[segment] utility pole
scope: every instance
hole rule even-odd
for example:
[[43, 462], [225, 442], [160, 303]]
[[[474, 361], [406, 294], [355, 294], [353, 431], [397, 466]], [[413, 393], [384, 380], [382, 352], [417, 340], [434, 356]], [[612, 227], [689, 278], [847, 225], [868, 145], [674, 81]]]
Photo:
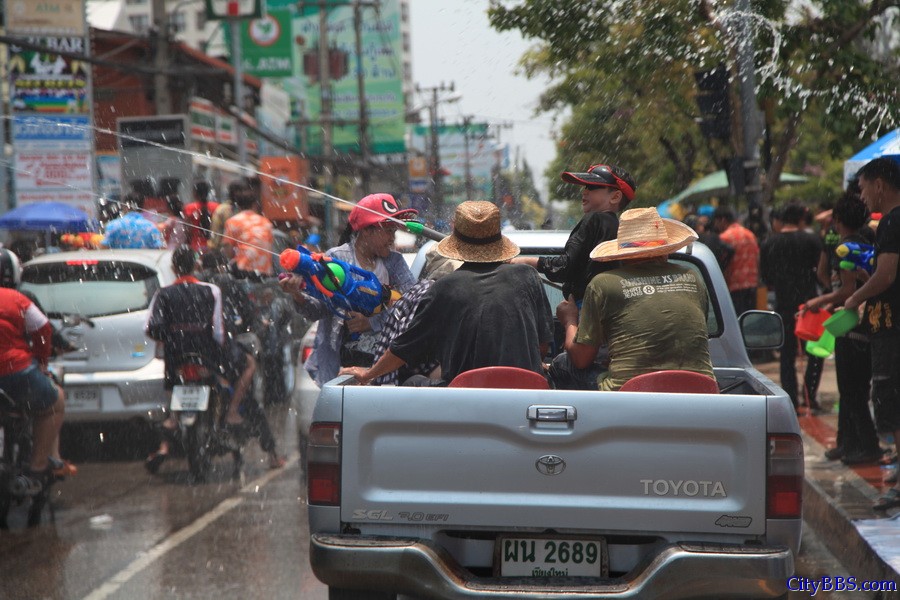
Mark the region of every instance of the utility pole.
[[469, 130], [473, 117], [471, 116], [465, 116], [463, 119], [463, 126], [462, 126], [464, 138], [465, 158], [465, 164], [464, 175], [465, 179], [466, 201], [473, 201], [473, 184], [471, 174], [471, 158], [469, 142]]
[[234, 67], [233, 100], [237, 110], [236, 142], [237, 146], [238, 163], [243, 166], [247, 164], [247, 154], [245, 140], [245, 131], [242, 119], [245, 105], [244, 97], [242, 52], [240, 32], [240, 19], [229, 19], [232, 41], [232, 50]]
[[763, 217], [759, 143], [761, 133], [759, 112], [756, 106], [756, 81], [754, 61], [754, 42], [749, 20], [751, 10], [749, 0], [737, 0], [736, 9], [740, 23], [737, 29], [739, 37], [737, 45], [738, 70], [740, 82], [741, 113], [743, 140], [743, 164], [744, 188], [748, 204], [748, 214], [747, 225], [757, 236], [766, 230], [765, 221]]
[[370, 154], [368, 134], [368, 115], [365, 91], [365, 74], [363, 69], [362, 42], [361, 32], [362, 24], [362, 4], [361, 0], [354, 0], [354, 19], [355, 47], [357, 58], [357, 83], [359, 103], [359, 136], [360, 158], [362, 165], [361, 172], [362, 194], [368, 196], [370, 176], [369, 171]]
[[431, 92], [432, 97], [429, 108], [431, 139], [430, 144], [430, 171], [432, 175], [434, 190], [433, 194], [435, 221], [444, 217], [443, 176], [441, 170], [439, 147], [439, 125], [437, 112], [438, 102], [438, 93], [445, 91], [454, 91], [454, 85], [452, 81], [448, 87], [442, 82], [439, 86], [425, 87], [416, 86], [416, 92]]
[[501, 156], [502, 147], [501, 140], [501, 131], [504, 129], [510, 129], [514, 126], [512, 122], [505, 121], [497, 124], [492, 124], [490, 127], [495, 129], [496, 141], [497, 146], [495, 152], [495, 166], [492, 172], [492, 196], [494, 203], [501, 207], [502, 204], [502, 191], [500, 183], [502, 182], [501, 165], [502, 167]]
[[157, 115], [164, 115], [171, 114], [172, 110], [168, 76], [170, 56], [169, 20], [165, 5], [165, 0], [152, 0], [153, 21], [156, 33], [156, 48], [154, 58], [154, 89], [155, 107]]
[[[332, 161], [333, 145], [332, 100], [330, 86], [330, 71], [327, 35], [328, 19], [327, 0], [319, 0], [319, 44], [318, 53], [320, 94], [321, 102], [320, 118], [322, 123], [322, 154], [323, 158], [322, 173], [322, 188], [328, 194], [333, 193], [333, 171], [334, 165]], [[332, 231], [334, 227], [334, 219], [332, 201], [328, 196], [323, 196], [325, 239], [326, 246], [332, 246]]]

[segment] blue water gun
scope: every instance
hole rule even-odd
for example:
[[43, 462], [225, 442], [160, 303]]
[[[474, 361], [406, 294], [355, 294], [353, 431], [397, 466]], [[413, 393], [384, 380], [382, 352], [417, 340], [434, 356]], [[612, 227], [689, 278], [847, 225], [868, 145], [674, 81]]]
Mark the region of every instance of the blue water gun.
[[874, 246], [862, 243], [850, 242], [841, 243], [835, 250], [835, 254], [841, 259], [839, 265], [841, 269], [853, 271], [857, 268], [862, 268], [870, 274], [873, 273], [875, 266], [874, 256], [875, 252]]
[[368, 316], [376, 313], [400, 297], [399, 293], [382, 284], [374, 273], [326, 255], [318, 253], [312, 253], [301, 245], [296, 250], [288, 248], [280, 254], [280, 265], [287, 271], [302, 276], [307, 284], [306, 291], [315, 298], [323, 301], [336, 316], [343, 319], [349, 319], [348, 312], [358, 312]]

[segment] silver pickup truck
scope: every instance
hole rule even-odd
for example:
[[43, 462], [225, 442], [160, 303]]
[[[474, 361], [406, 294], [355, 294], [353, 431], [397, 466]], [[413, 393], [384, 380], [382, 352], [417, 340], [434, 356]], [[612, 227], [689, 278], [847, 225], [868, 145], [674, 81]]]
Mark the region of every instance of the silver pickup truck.
[[[752, 311], [736, 318], [722, 274], [708, 248], [696, 243], [669, 258], [695, 270], [704, 278], [710, 294], [708, 330], [719, 394], [610, 392], [512, 389], [417, 388], [361, 386], [344, 376], [325, 384], [314, 408], [306, 449], [312, 569], [329, 588], [329, 599], [386, 599], [401, 595], [419, 598], [767, 598], [784, 596], [800, 541], [803, 456], [797, 419], [787, 394], [753, 367], [745, 349], [780, 346], [782, 322], [772, 313]], [[559, 251], [566, 235], [541, 232], [510, 233], [526, 255]]]

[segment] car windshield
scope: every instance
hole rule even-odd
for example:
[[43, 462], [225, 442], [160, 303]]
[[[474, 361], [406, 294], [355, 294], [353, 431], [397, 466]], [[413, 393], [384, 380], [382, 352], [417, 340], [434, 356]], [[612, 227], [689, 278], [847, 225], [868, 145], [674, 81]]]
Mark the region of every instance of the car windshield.
[[45, 313], [53, 318], [68, 314], [76, 314], [86, 317], [95, 317], [125, 313], [146, 309], [155, 293], [160, 287], [157, 274], [153, 269], [140, 264], [118, 261], [83, 260], [31, 265], [27, 266], [23, 271], [21, 290], [34, 294]]

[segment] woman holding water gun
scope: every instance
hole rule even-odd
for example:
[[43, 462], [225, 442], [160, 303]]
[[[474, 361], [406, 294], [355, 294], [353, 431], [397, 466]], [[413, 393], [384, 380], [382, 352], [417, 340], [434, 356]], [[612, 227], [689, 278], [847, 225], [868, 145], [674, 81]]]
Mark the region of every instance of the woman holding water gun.
[[[839, 395], [837, 445], [825, 452], [827, 460], [839, 460], [849, 465], [876, 462], [882, 457], [878, 439], [869, 408], [871, 369], [871, 353], [869, 340], [864, 324], [835, 339], [835, 366]], [[833, 225], [840, 238], [837, 248], [844, 244], [866, 245], [874, 242], [874, 233], [866, 224], [869, 217], [869, 211], [859, 196], [848, 191], [837, 201], [832, 214]], [[806, 308], [812, 310], [841, 306], [864, 282], [863, 276], [855, 269], [847, 270], [844, 258], [833, 252], [830, 258], [832, 291], [807, 301]]]
[[[326, 382], [335, 377], [342, 366], [370, 366], [374, 360], [373, 350], [384, 319], [384, 312], [369, 316], [356, 312], [345, 312], [348, 318], [344, 319], [324, 301], [302, 292], [304, 282], [302, 277], [293, 274], [281, 281], [282, 288], [292, 296], [302, 315], [308, 319], [319, 321], [313, 352], [306, 364], [306, 369], [320, 387]], [[394, 237], [399, 225], [391, 219], [409, 219], [418, 213], [413, 209], [401, 210], [391, 194], [378, 193], [363, 197], [349, 214], [350, 241], [327, 251], [324, 255], [374, 273], [382, 285], [403, 293], [417, 282], [401, 254], [393, 250]]]

